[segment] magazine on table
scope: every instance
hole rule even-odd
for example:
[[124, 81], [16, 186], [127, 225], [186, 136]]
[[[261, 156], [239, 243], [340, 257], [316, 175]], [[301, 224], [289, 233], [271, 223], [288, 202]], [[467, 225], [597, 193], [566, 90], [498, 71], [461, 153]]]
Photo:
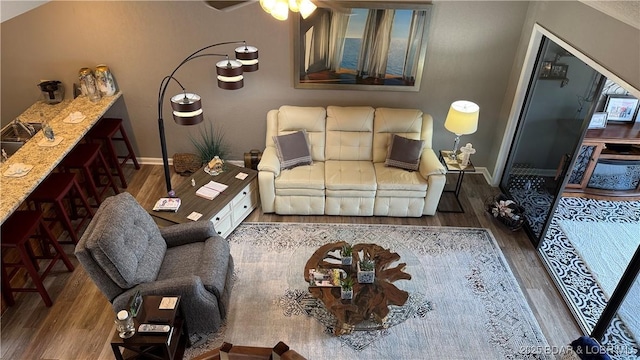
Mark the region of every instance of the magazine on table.
[[181, 204], [181, 199], [179, 198], [160, 198], [156, 203], [153, 208], [153, 211], [167, 211], [176, 212], [179, 208]]

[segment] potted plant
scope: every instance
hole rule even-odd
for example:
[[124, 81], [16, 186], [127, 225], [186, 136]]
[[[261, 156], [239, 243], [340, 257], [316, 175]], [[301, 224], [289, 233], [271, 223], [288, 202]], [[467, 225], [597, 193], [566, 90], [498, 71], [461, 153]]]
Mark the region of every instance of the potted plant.
[[348, 266], [352, 265], [352, 252], [353, 250], [350, 244], [345, 244], [342, 248], [340, 252], [342, 265]]
[[375, 263], [372, 259], [365, 258], [358, 262], [357, 266], [357, 277], [358, 283], [362, 283], [367, 284], [373, 283], [375, 279]]
[[351, 277], [347, 277], [346, 279], [341, 280], [341, 299], [347, 300], [351, 300], [353, 297], [353, 290], [354, 282], [352, 278]]
[[200, 134], [201, 138], [197, 139], [191, 136], [190, 139], [196, 148], [199, 157], [201, 161], [201, 165], [210, 162], [216, 155], [222, 160], [227, 154], [228, 147], [224, 140], [224, 134], [222, 131], [214, 129], [213, 124], [209, 122], [207, 127], [200, 127]]

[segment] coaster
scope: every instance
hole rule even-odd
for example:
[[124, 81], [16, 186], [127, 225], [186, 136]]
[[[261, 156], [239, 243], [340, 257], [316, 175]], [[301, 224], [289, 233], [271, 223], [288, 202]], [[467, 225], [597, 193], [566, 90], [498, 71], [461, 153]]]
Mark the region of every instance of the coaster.
[[57, 145], [61, 143], [64, 139], [63, 137], [57, 136], [59, 137], [55, 137], [54, 141], [50, 141], [46, 138], [41, 139], [38, 143], [39, 146], [44, 147], [52, 147]]
[[202, 214], [197, 212], [192, 212], [191, 214], [187, 216], [187, 218], [193, 221], [196, 221], [202, 217]]
[[73, 112], [62, 121], [65, 123], [73, 123], [73, 124], [82, 122], [86, 117], [82, 113], [78, 112]]
[[32, 165], [28, 165], [21, 163], [15, 163], [8, 167], [6, 171], [2, 174], [6, 177], [15, 177], [15, 178], [24, 176], [28, 174], [34, 166]]

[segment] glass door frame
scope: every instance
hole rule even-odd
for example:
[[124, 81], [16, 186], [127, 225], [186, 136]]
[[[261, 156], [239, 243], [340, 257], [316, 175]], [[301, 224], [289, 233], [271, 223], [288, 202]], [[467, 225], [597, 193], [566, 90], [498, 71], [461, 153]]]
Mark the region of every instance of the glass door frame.
[[[511, 149], [522, 114], [525, 110], [525, 104], [531, 90], [532, 74], [537, 67], [542, 42], [545, 36], [571, 53], [603, 76], [622, 86], [634, 96], [640, 99], [640, 90], [635, 88], [625, 81], [537, 23], [534, 25], [514, 96], [507, 123], [491, 180], [491, 186], [499, 186], [504, 172], [507, 167], [507, 160], [511, 155]], [[603, 335], [606, 330], [611, 324], [612, 318], [616, 313], [624, 300], [625, 296], [634, 283], [634, 279], [640, 275], [640, 248], [638, 248], [623, 275], [599, 320], [590, 335], [598, 341], [602, 341]], [[579, 150], [587, 130], [588, 123], [583, 123], [582, 135], [574, 154]], [[569, 177], [566, 173], [562, 182], [562, 189], [566, 186]], [[574, 165], [575, 155], [567, 165], [570, 170]], [[554, 212], [559, 204], [556, 200], [550, 211]], [[547, 221], [542, 234], [546, 234], [550, 221]], [[540, 242], [534, 246], [540, 251]], [[543, 265], [550, 271], [546, 262], [542, 261]], [[590, 109], [588, 114], [592, 114], [594, 109]], [[584, 325], [577, 321], [581, 327]]]
[[[538, 47], [529, 76], [527, 88], [524, 92], [524, 99], [515, 125], [513, 137], [505, 160], [501, 177], [497, 179], [500, 190], [509, 196], [509, 189], [504, 186], [502, 177], [513, 168], [515, 157], [521, 139], [524, 134], [522, 129], [525, 125], [524, 122], [531, 104], [531, 100], [534, 95], [536, 87], [540, 80], [538, 76], [544, 55], [551, 42], [556, 42], [546, 35], [542, 35], [538, 42]], [[535, 247], [539, 249], [541, 241], [544, 237], [551, 223], [552, 217], [556, 210], [564, 189], [568, 182], [570, 171], [573, 167], [576, 159], [576, 155], [580, 150], [589, 125], [589, 121], [597, 105], [597, 101], [592, 101], [590, 106], [582, 122], [580, 129], [580, 135], [570, 156], [562, 165], [562, 169], [558, 178], [560, 179], [552, 194], [554, 197], [551, 205], [545, 216], [545, 220], [539, 234], [535, 233], [527, 221], [525, 223], [524, 230]], [[605, 77], [600, 75], [594, 94], [599, 94], [603, 89]]]

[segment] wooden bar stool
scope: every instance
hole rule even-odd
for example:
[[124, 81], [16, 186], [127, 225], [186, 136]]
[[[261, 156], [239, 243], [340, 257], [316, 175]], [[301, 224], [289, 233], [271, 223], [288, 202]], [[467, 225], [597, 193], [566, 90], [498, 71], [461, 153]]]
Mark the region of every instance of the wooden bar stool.
[[[40, 184], [28, 198], [34, 205], [36, 210], [44, 211], [43, 206], [47, 204], [53, 204], [55, 212], [55, 217], [48, 218], [43, 216], [44, 220], [52, 221], [53, 226], [56, 221], [61, 223], [68, 232], [73, 244], [76, 244], [79, 240], [78, 232], [85, 222], [91, 219], [94, 213], [85, 195], [77, 181], [75, 173], [52, 173]], [[82, 206], [86, 209], [86, 213], [76, 227], [72, 224], [71, 219], [65, 205], [65, 198], [68, 198], [70, 210], [74, 218], [78, 218], [74, 195], [78, 197]]]
[[[79, 170], [82, 174], [90, 194], [94, 197], [98, 207], [101, 203], [102, 197], [110, 187], [114, 190], [115, 194], [120, 193], [116, 185], [106, 161], [100, 150], [100, 144], [86, 143], [84, 144], [78, 144], [64, 159], [61, 164], [63, 171], [68, 172], [74, 169]], [[101, 176], [104, 175], [107, 179], [106, 184], [102, 184]], [[100, 168], [104, 169], [104, 173], [100, 172]], [[102, 188], [101, 191], [97, 188]]]
[[[1, 239], [2, 255], [7, 254], [7, 250], [14, 249], [18, 252], [18, 261], [6, 263], [3, 256], [1, 260], [1, 273], [2, 295], [9, 306], [15, 305], [14, 292], [39, 292], [46, 306], [52, 306], [52, 301], [42, 282], [58, 260], [62, 260], [69, 271], [73, 271], [74, 267], [62, 249], [56, 238], [44, 222], [41, 211], [15, 211], [1, 226]], [[11, 280], [18, 272], [19, 268], [25, 268], [36, 288], [16, 287], [11, 286]], [[40, 229], [41, 244], [43, 244], [43, 256], [36, 256], [31, 246], [29, 239], [35, 236], [38, 228]], [[39, 272], [38, 259], [50, 259], [49, 264], [40, 276]], [[55, 250], [55, 254], [49, 256], [45, 254], [51, 254], [50, 247]]]
[[[106, 145], [109, 162], [112, 163], [120, 180], [122, 188], [126, 188], [127, 184], [122, 167], [128, 160], [132, 160], [136, 170], [141, 168], [140, 167], [123, 125], [122, 119], [112, 118], [103, 118], [87, 133], [86, 137], [89, 141], [96, 140], [102, 141]], [[127, 155], [118, 155], [115, 148], [114, 141], [123, 141], [127, 149]], [[122, 137], [115, 137], [119, 131]]]

